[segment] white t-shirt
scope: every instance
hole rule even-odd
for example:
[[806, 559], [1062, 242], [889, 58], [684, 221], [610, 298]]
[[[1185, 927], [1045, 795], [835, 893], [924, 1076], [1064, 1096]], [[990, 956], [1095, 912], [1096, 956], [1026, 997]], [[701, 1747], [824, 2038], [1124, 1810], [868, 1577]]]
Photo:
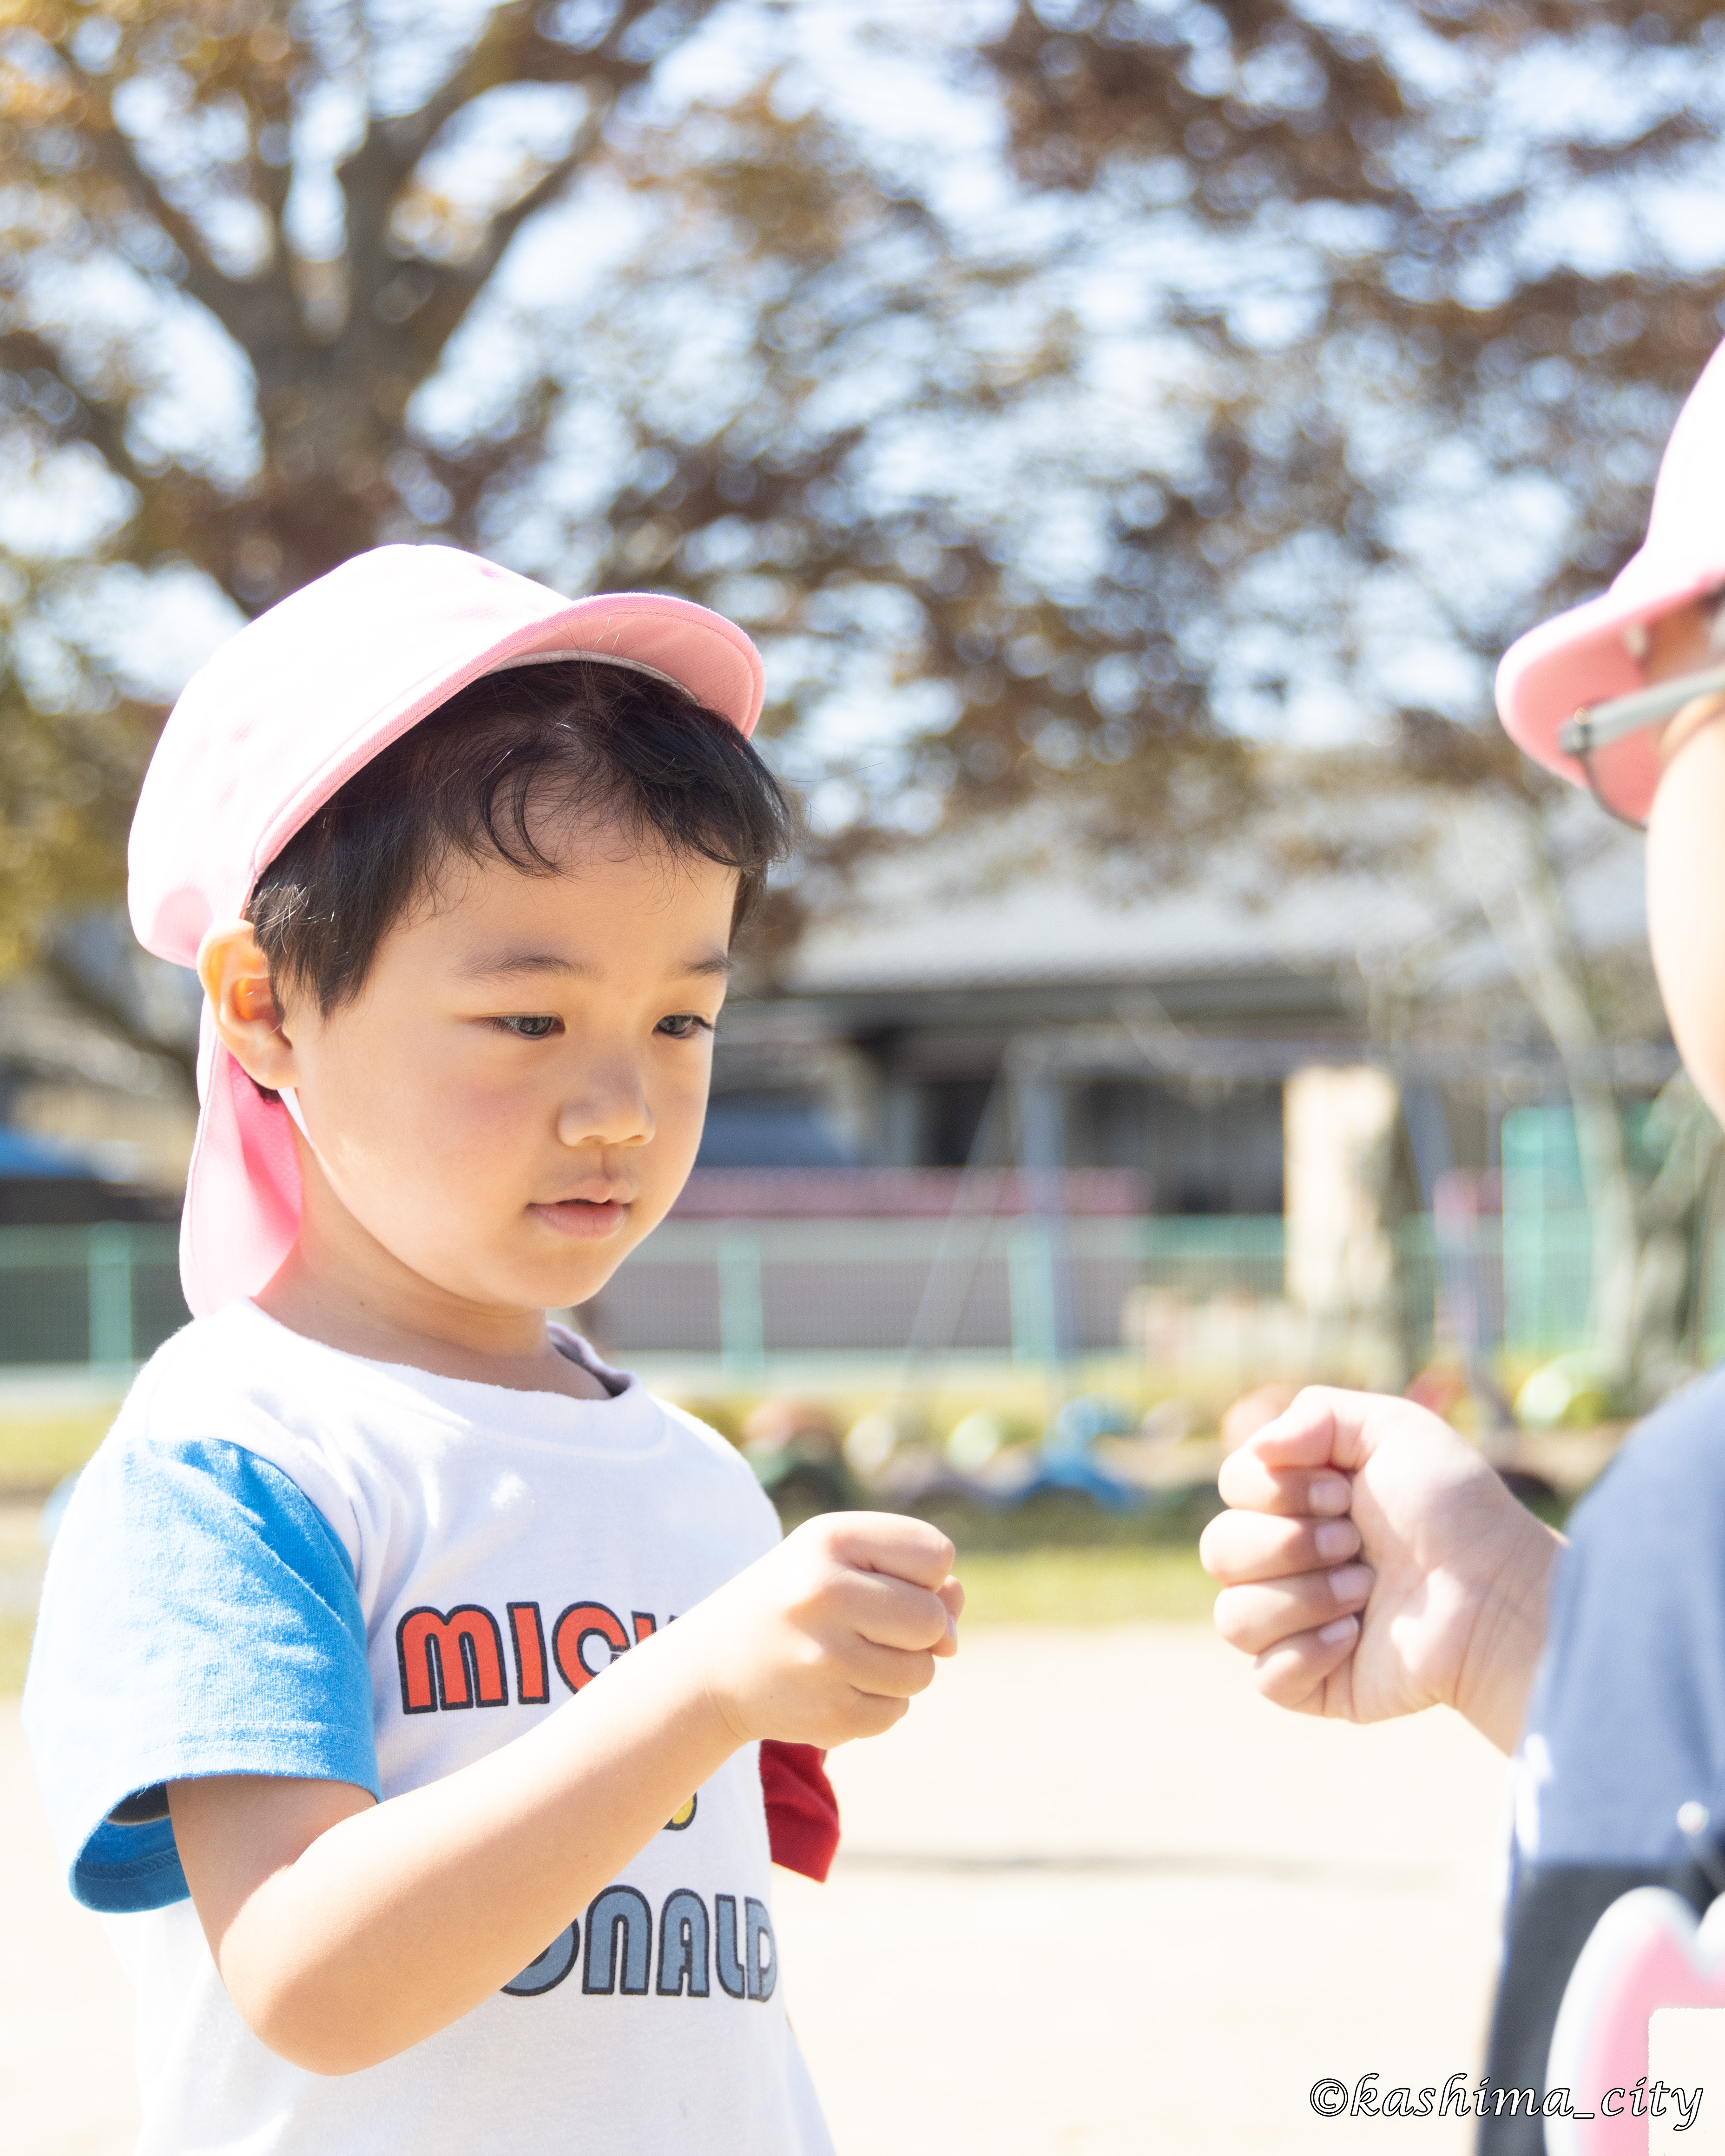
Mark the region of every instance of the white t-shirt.
[[497, 1749], [570, 1700], [610, 1659], [715, 1589], [777, 1540], [777, 1520], [745, 1463], [711, 1430], [600, 1364], [572, 1334], [559, 1342], [612, 1390], [602, 1402], [516, 1392], [359, 1359], [301, 1338], [241, 1301], [174, 1336], [146, 1365], [72, 1498], [50, 1560], [25, 1699], [25, 1722], [72, 1891], [102, 1911], [136, 1989], [143, 2127], [136, 2156], [273, 2151], [321, 2156], [463, 2156], [574, 2146], [603, 2155], [824, 2156], [831, 2144], [785, 2015], [772, 1929], [768, 1835], [756, 1748], [737, 1753], [585, 1912], [547, 1905], [547, 1951], [497, 1996], [397, 2058], [347, 2077], [321, 2078], [280, 2060], [250, 2033], [224, 1992], [187, 1892], [161, 1789], [169, 1779], [222, 1772], [308, 1776], [357, 1783], [387, 1800]]

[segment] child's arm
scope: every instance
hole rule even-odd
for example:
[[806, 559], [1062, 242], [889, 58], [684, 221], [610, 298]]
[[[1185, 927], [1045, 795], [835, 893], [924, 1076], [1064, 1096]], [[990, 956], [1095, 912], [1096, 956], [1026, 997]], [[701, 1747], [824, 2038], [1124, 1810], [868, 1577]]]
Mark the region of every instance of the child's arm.
[[175, 1838], [195, 1905], [228, 1991], [254, 2034], [285, 2058], [321, 2073], [343, 2073], [388, 2059], [457, 2019], [511, 1981], [743, 1743], [767, 1736], [829, 1747], [889, 1727], [933, 1678], [933, 1657], [956, 1650], [950, 1620], [962, 1605], [948, 1538], [923, 1522], [888, 1516], [837, 1515], [813, 1522], [704, 1602], [623, 1656], [580, 1695], [523, 1737], [449, 1776], [381, 1804], [347, 1784], [238, 1775], [177, 1781], [168, 1789]]
[[1432, 1414], [1404, 1400], [1312, 1387], [1223, 1465], [1220, 1491], [1232, 1509], [1210, 1522], [1201, 1543], [1201, 1561], [1224, 1586], [1214, 1609], [1217, 1627], [1232, 1645], [1256, 1657], [1256, 1683], [1266, 1697], [1291, 1709], [1368, 1722], [1442, 1703], [1454, 1707], [1504, 1752], [1515, 1746], [1543, 1641], [1548, 1574], [1562, 1539], [1527, 1512], [1478, 1452]]

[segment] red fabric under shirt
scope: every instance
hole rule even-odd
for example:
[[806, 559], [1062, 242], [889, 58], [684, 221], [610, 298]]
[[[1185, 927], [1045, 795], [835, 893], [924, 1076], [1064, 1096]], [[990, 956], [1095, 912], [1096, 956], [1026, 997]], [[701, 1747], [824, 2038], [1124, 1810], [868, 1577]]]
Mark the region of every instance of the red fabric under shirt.
[[821, 1883], [827, 1878], [839, 1841], [840, 1825], [836, 1796], [824, 1770], [824, 1752], [813, 1746], [765, 1739], [760, 1745], [760, 1768], [766, 1806], [771, 1856], [773, 1862]]

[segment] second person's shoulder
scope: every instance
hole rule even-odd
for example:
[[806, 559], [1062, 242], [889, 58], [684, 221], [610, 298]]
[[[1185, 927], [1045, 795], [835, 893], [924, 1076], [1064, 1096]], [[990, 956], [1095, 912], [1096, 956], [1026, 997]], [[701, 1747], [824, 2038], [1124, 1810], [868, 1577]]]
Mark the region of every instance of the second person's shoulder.
[[1656, 1527], [1656, 1543], [1673, 1534], [1712, 1536], [1725, 1511], [1725, 1366], [1697, 1379], [1647, 1416], [1627, 1439], [1605, 1473], [1577, 1508], [1570, 1531], [1583, 1542], [1624, 1532], [1637, 1537]]

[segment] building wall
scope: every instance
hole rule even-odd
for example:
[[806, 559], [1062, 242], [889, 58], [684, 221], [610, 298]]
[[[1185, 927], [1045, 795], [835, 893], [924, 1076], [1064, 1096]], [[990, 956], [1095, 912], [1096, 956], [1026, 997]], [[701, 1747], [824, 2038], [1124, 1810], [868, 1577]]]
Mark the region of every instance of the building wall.
[[[720, 1029], [708, 1163], [735, 1167], [809, 1164], [946, 1168], [1009, 1163], [1015, 1138], [999, 1081], [1015, 1050], [1048, 1044], [1058, 1060], [1063, 1037], [1075, 1044], [1070, 1075], [1058, 1077], [1068, 1165], [1130, 1169], [1143, 1178], [1159, 1214], [1277, 1216], [1283, 1195], [1282, 1103], [1279, 1081], [1244, 1075], [1224, 1082], [1159, 1075], [1155, 1040], [1142, 1045], [1124, 1006], [1146, 993], [1119, 982], [1066, 982], [978, 987], [918, 985], [828, 996], [766, 995], [732, 1001]], [[1284, 969], [1234, 979], [1188, 978], [1156, 988], [1156, 1022], [1178, 1041], [1217, 1034], [1227, 1041], [1353, 1038], [1355, 1024], [1343, 987], [1327, 972], [1301, 977]], [[1089, 1040], [1111, 1047], [1099, 1062], [1085, 1060]]]
[[1282, 1088], [1273, 1084], [1177, 1089], [1146, 1081], [1111, 1079], [1079, 1083], [1068, 1091], [1066, 1121], [1068, 1157], [1071, 1166], [1132, 1168], [1146, 1176], [1155, 1213], [1171, 1215], [1279, 1214], [1284, 1200]]

